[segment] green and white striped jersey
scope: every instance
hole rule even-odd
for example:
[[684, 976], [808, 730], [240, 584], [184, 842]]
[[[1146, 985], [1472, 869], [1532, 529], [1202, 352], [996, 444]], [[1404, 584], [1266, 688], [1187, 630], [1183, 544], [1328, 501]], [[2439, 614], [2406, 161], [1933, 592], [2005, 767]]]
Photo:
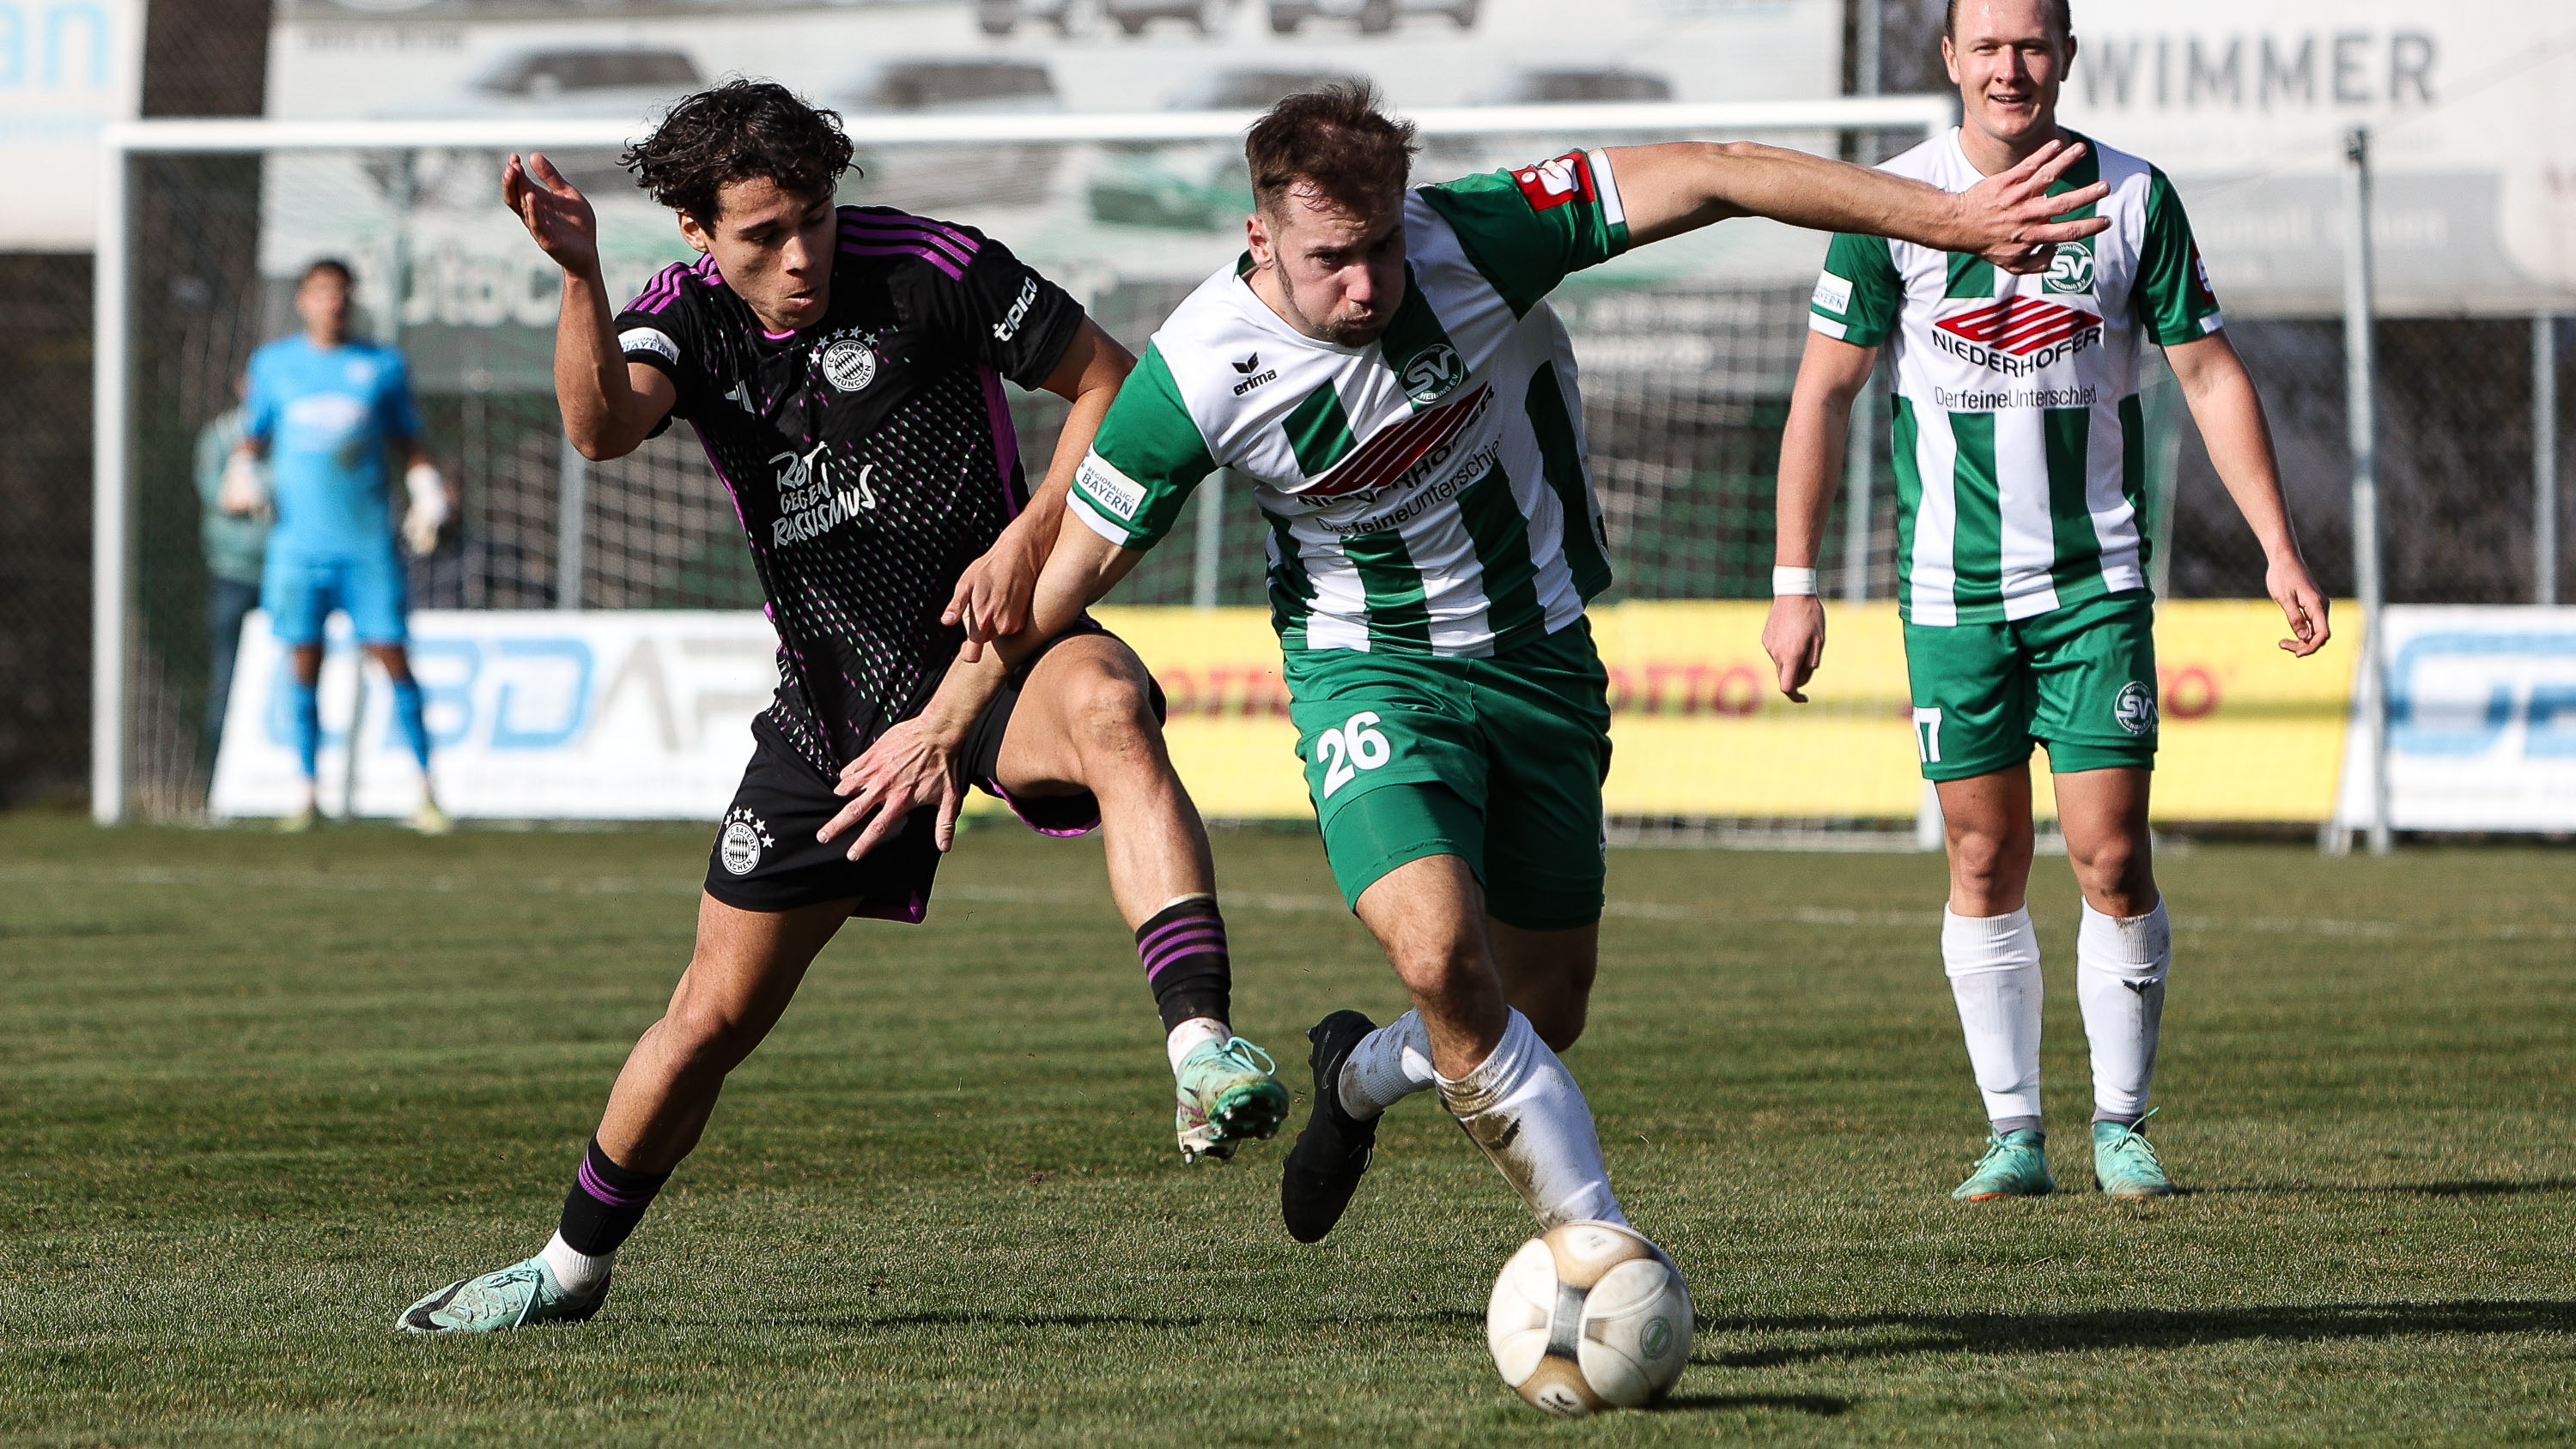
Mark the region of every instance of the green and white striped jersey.
[[[2181, 206], [2164, 174], [2138, 159], [2081, 137], [2089, 151], [2056, 185], [2062, 191], [2105, 180], [2111, 194], [2077, 216], [2106, 215], [2110, 229], [2059, 249], [2045, 275], [2014, 276], [1971, 256], [1856, 234], [1836, 236], [1811, 303], [1811, 329], [1864, 347], [1892, 343], [1900, 612], [1913, 624], [1939, 626], [2023, 619], [2104, 594], [2145, 588], [2144, 433], [2137, 394], [2141, 343], [2173, 345], [2217, 332], [2223, 323]], [[1957, 192], [1985, 179], [1963, 154], [1956, 128], [1885, 163], [1883, 169]]]
[[1568, 274], [1621, 253], [1629, 238], [1611, 166], [1597, 150], [1409, 191], [1403, 207], [1408, 260], [1405, 296], [1384, 334], [1367, 347], [1345, 348], [1307, 337], [1281, 319], [1248, 286], [1249, 258], [1207, 280], [1164, 323], [1112, 406], [1072, 486], [1072, 511], [1108, 540], [1147, 549], [1169, 533], [1190, 490], [1219, 465], [1251, 480], [1268, 525], [1268, 596], [1284, 647], [1483, 657], [1567, 627], [1611, 580], [1600, 516], [1586, 464], [1574, 360], [1565, 330], [1543, 299]]

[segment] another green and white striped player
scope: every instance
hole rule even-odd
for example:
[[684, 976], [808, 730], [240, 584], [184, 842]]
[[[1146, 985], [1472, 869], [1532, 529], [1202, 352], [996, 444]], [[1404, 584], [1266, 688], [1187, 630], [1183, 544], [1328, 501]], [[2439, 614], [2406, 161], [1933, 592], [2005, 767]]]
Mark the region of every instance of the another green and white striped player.
[[1218, 466], [1251, 480], [1268, 527], [1269, 589], [1310, 793], [1341, 891], [1388, 952], [1414, 1006], [1384, 1029], [1348, 1010], [1314, 1028], [1315, 1114], [1286, 1161], [1282, 1209], [1292, 1235], [1314, 1242], [1338, 1220], [1367, 1162], [1379, 1112], [1432, 1086], [1543, 1223], [1621, 1218], [1582, 1094], [1555, 1054], [1583, 1030], [1603, 898], [1601, 786], [1609, 757], [1604, 677], [1583, 608], [1611, 579], [1598, 505], [1586, 470], [1573, 353], [1545, 298], [1566, 276], [1643, 244], [1732, 216], [1762, 214], [1812, 226], [1870, 228], [2035, 266], [2045, 243], [2098, 231], [2100, 222], [2051, 223], [2047, 187], [2065, 162], [2046, 158], [1960, 198], [1916, 182], [1768, 148], [1690, 144], [1572, 152], [1532, 166], [1407, 190], [1412, 128], [1380, 113], [1366, 88], [1338, 87], [1288, 98], [1251, 129], [1246, 149], [1259, 209], [1247, 222], [1248, 252], [1176, 309], [1113, 404], [1074, 482], [1068, 520], [1039, 585], [1031, 634], [1003, 643], [1007, 655], [1068, 622], [1171, 530], [1191, 489]]
[[1984, 1158], [1953, 1196], [1981, 1200], [2049, 1192], [2038, 1084], [2040, 955], [2025, 901], [2034, 834], [2029, 763], [2034, 743], [2048, 748], [2063, 832], [2085, 897], [2076, 975], [2094, 1065], [2094, 1173], [2104, 1192], [2141, 1198], [2171, 1191], [2163, 1165], [2142, 1134], [2171, 950], [2165, 911], [2150, 868], [2146, 809], [2158, 727], [2139, 377], [2143, 344], [2163, 346], [2221, 477], [2266, 549], [2268, 581], [2296, 636], [2282, 647], [2306, 656], [2327, 640], [2326, 609], [2291, 532], [2258, 396], [2230, 344], [2182, 207], [2166, 177], [2144, 161], [2065, 132], [2054, 121], [2058, 85], [2076, 50], [2064, 0], [1952, 0], [1943, 48], [1962, 93], [1965, 124], [1887, 162], [1884, 171], [1963, 192], [2057, 144], [2083, 144], [2089, 152], [2055, 184], [2107, 189], [2081, 213], [2110, 223], [2099, 235], [2059, 245], [2044, 272], [2014, 276], [1960, 251], [1859, 234], [1837, 236], [1813, 296], [1808, 342], [1783, 443], [1775, 603], [1763, 640], [1793, 701], [1820, 662], [1825, 630], [1813, 571], [1852, 402], [1884, 346], [1893, 360], [1899, 594], [1921, 773], [1936, 785], [1948, 833], [1951, 884], [1942, 951], [1992, 1129]]

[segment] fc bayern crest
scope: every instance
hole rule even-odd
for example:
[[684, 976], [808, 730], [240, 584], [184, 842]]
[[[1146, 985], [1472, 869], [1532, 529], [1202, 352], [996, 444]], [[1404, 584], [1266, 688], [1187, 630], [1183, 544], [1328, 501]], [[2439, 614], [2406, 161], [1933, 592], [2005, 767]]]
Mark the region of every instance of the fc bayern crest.
[[763, 822], [747, 808], [737, 807], [729, 812], [721, 830], [717, 849], [718, 857], [727, 871], [735, 876], [746, 876], [759, 866], [764, 849], [776, 843]]
[[2115, 701], [2114, 714], [2116, 722], [2129, 735], [2142, 737], [2155, 733], [2158, 726], [2158, 707], [2151, 687], [2140, 681], [2132, 681], [2123, 686]]
[[864, 389], [874, 380], [877, 370], [877, 358], [865, 339], [844, 335], [828, 343], [821, 353], [820, 364], [824, 376], [837, 389], [844, 392], [854, 392]]

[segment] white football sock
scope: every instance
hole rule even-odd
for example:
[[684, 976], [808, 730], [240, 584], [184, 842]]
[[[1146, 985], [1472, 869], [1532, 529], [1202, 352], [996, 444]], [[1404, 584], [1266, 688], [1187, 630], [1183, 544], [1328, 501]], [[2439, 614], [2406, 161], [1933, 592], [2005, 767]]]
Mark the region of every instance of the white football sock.
[[2153, 1073], [2171, 951], [2170, 926], [2162, 900], [2142, 916], [2115, 918], [2084, 904], [2078, 942], [2078, 993], [2090, 1048], [2097, 1120], [2134, 1121], [2145, 1112]]
[[558, 1231], [539, 1253], [566, 1293], [577, 1297], [588, 1296], [608, 1279], [614, 1260], [615, 1252], [599, 1255], [583, 1254], [571, 1248]]
[[2026, 907], [2000, 917], [1963, 917], [1945, 908], [1941, 948], [1972, 1065], [1990, 1120], [2040, 1119], [2039, 1068], [2043, 995], [2039, 945]]
[[1370, 1033], [1347, 1056], [1334, 1085], [1342, 1108], [1355, 1118], [1375, 1118], [1407, 1096], [1432, 1088], [1437, 1080], [1430, 1061], [1427, 1032], [1417, 1011], [1412, 1010]]
[[1167, 1055], [1175, 1075], [1186, 1056], [1204, 1042], [1211, 1041], [1222, 1043], [1232, 1038], [1230, 1026], [1213, 1018], [1198, 1017], [1185, 1020], [1167, 1035]]
[[1577, 1083], [1520, 1012], [1512, 1009], [1503, 1039], [1485, 1060], [1461, 1079], [1437, 1078], [1441, 1100], [1521, 1196], [1544, 1229], [1575, 1220], [1627, 1222], [1611, 1190], [1592, 1115]]

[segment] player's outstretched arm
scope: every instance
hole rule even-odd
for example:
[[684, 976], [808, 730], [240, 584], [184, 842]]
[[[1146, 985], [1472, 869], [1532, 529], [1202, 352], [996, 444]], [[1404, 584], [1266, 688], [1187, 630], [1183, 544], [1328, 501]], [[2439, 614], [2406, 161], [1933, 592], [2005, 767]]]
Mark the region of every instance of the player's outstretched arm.
[[1776, 666], [1779, 689], [1793, 702], [1806, 703], [1802, 688], [1820, 666], [1826, 635], [1825, 615], [1811, 580], [1843, 460], [1852, 403], [1871, 375], [1876, 351], [1810, 331], [1783, 433], [1776, 504], [1775, 568], [1807, 571], [1808, 593], [1777, 590], [1762, 636], [1763, 647]]
[[2315, 653], [2329, 640], [2328, 603], [2306, 566], [2283, 497], [2274, 447], [2260, 398], [2241, 359], [2222, 331], [2164, 348], [2217, 473], [2264, 549], [2267, 561], [2266, 587], [2284, 613], [2293, 637], [2279, 641], [2279, 647], [2301, 658]]
[[2015, 273], [2045, 270], [2055, 243], [2079, 239], [2107, 229], [2108, 219], [2053, 220], [2108, 195], [2102, 182], [2051, 197], [2046, 192], [2085, 151], [2083, 145], [2050, 143], [2016, 166], [1957, 194], [1887, 173], [1779, 148], [1740, 143], [1677, 143], [1612, 149], [1609, 154], [1624, 207], [1632, 246], [1659, 240], [1733, 217], [1762, 216], [1812, 229], [1886, 236], [1943, 251], [1971, 253]]
[[943, 624], [963, 625], [971, 648], [1022, 630], [1028, 624], [1031, 595], [1040, 572], [1058, 536], [1070, 484], [1124, 378], [1135, 368], [1135, 357], [1094, 323], [1086, 320], [1042, 386], [1072, 404], [1044, 479], [1019, 518], [1006, 528], [991, 550], [966, 568], [942, 617]]
[[627, 362], [617, 343], [612, 309], [599, 261], [596, 218], [589, 201], [539, 152], [523, 158], [513, 154], [503, 167], [502, 196], [540, 248], [564, 270], [555, 361], [556, 388], [568, 436], [584, 457], [598, 461], [624, 456], [640, 445], [678, 400], [675, 387], [657, 368]]

